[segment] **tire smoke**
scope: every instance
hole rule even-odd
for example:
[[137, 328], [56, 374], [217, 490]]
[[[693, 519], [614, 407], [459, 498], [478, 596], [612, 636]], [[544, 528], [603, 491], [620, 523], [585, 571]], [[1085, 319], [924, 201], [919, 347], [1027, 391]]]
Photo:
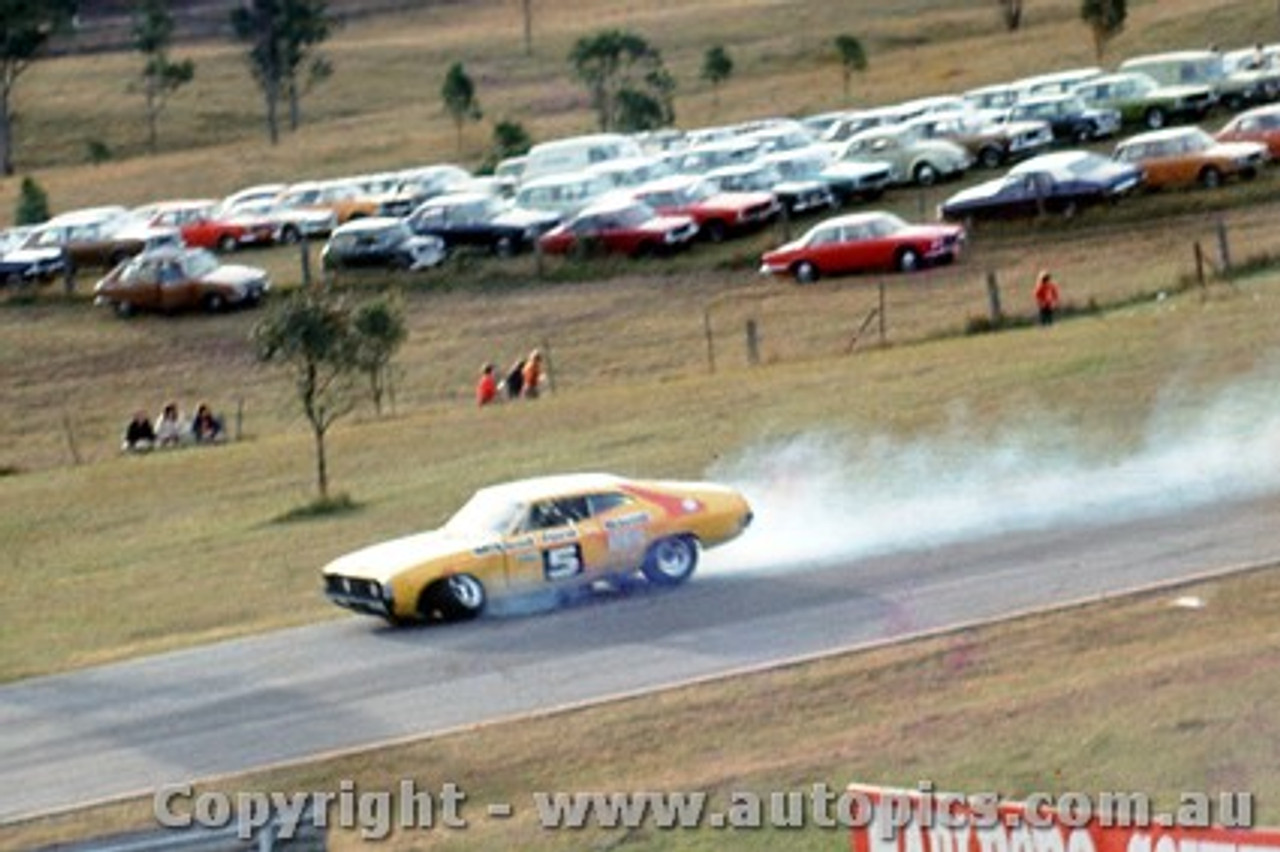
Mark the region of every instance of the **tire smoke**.
[[1269, 369], [1204, 400], [1189, 394], [1168, 394], [1160, 401], [1137, 442], [1102, 453], [1084, 450], [1098, 443], [1083, 427], [1032, 416], [995, 434], [959, 423], [936, 435], [904, 441], [890, 437], [808, 433], [762, 442], [716, 464], [706, 477], [739, 488], [752, 503], [757, 520], [739, 540], [707, 554], [708, 568], [761, 569], [870, 556], [1053, 526], [1100, 524], [1280, 491], [1280, 373]]

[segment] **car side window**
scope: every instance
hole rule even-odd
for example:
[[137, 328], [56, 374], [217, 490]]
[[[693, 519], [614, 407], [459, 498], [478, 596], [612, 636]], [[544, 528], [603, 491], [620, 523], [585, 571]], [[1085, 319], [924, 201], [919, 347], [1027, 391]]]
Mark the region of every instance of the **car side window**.
[[615, 493], [591, 494], [586, 498], [588, 503], [589, 515], [596, 516], [623, 506], [630, 505], [632, 501], [626, 495]]

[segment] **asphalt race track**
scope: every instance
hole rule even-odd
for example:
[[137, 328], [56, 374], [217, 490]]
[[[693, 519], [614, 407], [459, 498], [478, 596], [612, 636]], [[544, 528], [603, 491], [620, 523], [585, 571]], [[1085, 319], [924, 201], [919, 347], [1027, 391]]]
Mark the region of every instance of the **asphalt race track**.
[[484, 619], [468, 624], [392, 631], [373, 619], [357, 617], [0, 687], [0, 823], [126, 794], [148, 794], [161, 784], [208, 777], [567, 704], [653, 688], [781, 660], [1214, 571], [1280, 560], [1280, 498], [1273, 497], [1111, 525], [1003, 535], [973, 542], [834, 565], [807, 565], [738, 573], [714, 563], [684, 588], [664, 592], [647, 589], [601, 598], [550, 614]]

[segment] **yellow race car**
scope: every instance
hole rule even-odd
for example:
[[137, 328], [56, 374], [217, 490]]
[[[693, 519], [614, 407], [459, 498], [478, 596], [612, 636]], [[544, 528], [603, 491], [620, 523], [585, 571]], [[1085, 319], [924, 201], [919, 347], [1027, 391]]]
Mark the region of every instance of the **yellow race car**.
[[700, 549], [735, 539], [752, 522], [752, 510], [743, 496], [730, 488], [712, 483], [632, 480], [606, 474], [564, 474], [483, 487], [440, 529], [376, 544], [338, 558], [323, 569], [325, 593], [336, 605], [380, 616], [393, 623], [427, 619], [464, 619], [480, 615], [490, 595], [571, 589], [640, 573], [655, 585], [674, 586], [688, 579], [696, 568]]

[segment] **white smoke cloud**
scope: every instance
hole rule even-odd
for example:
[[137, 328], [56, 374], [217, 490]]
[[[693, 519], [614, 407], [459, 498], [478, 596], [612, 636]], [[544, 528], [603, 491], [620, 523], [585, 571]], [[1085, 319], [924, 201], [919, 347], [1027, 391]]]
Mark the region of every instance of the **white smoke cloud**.
[[862, 557], [985, 537], [1002, 532], [1146, 516], [1224, 500], [1280, 491], [1280, 373], [1267, 369], [1205, 401], [1186, 392], [1165, 394], [1136, 445], [1099, 454], [1086, 425], [1073, 426], [1033, 416], [991, 435], [958, 419], [940, 434], [904, 441], [881, 435], [872, 438], [811, 432], [767, 441], [717, 463], [706, 476], [739, 488], [753, 504], [757, 521], [739, 541], [707, 554], [706, 567], [731, 566], [737, 570]]

